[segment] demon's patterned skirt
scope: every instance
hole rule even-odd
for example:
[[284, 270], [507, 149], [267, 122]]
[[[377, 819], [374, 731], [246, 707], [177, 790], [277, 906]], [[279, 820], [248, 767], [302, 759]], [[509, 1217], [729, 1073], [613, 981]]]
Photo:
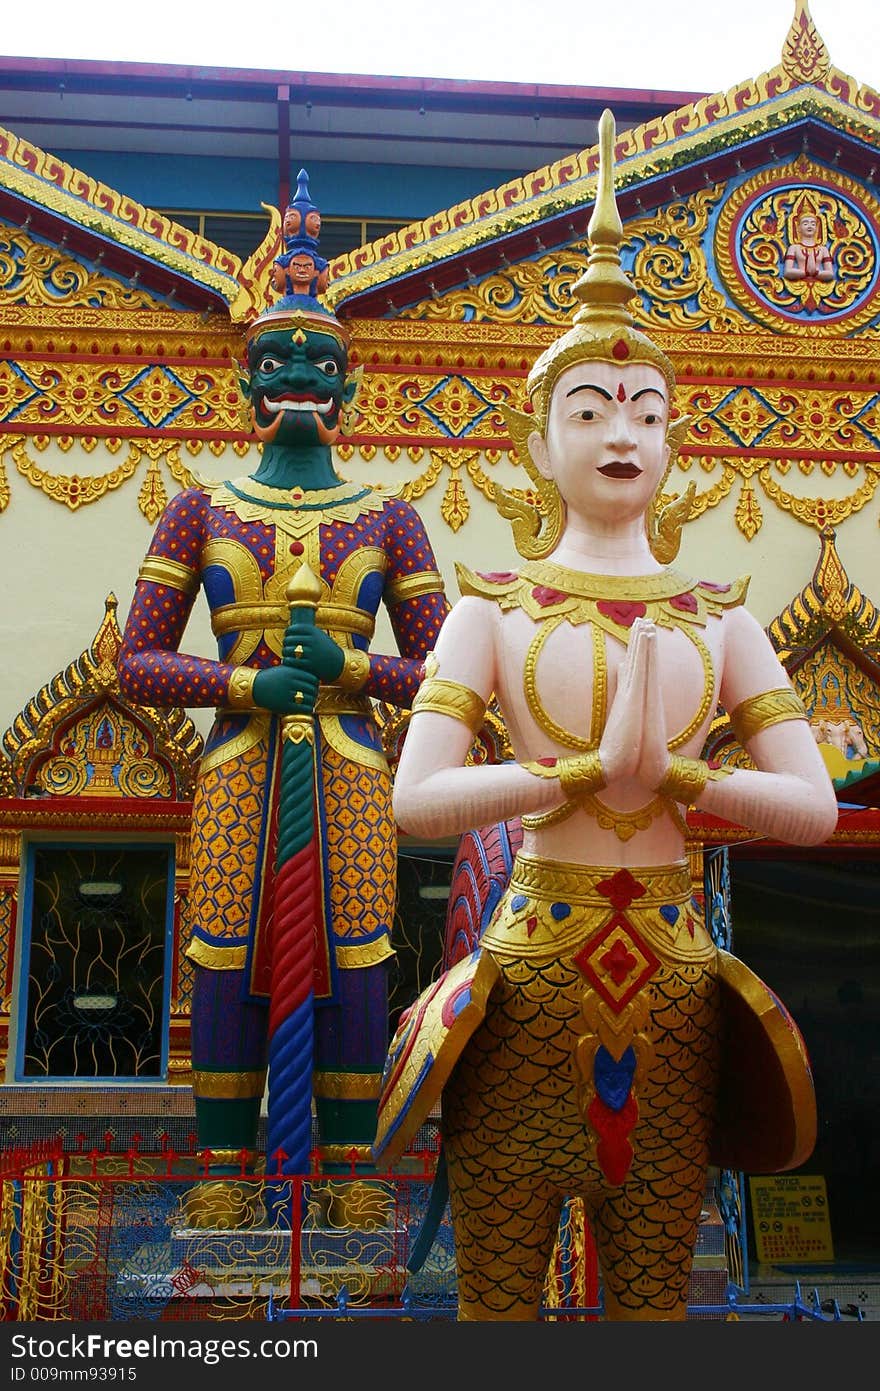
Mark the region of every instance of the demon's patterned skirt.
[[508, 889], [481, 943], [502, 968], [481, 1023], [470, 1038], [444, 1090], [442, 1117], [457, 1252], [460, 1318], [535, 1318], [565, 1196], [582, 1196], [598, 1248], [608, 1317], [666, 1319], [684, 1317], [692, 1255], [704, 1191], [719, 1072], [720, 1008], [715, 949], [705, 929], [686, 865], [634, 870], [599, 870], [538, 860], [519, 854]]
[[[191, 939], [186, 953], [199, 965], [214, 970], [244, 971], [250, 996], [263, 999], [270, 993], [271, 938], [276, 849], [280, 747], [278, 721], [263, 715], [244, 717], [220, 716], [218, 726], [230, 735], [205, 755], [193, 804], [190, 909]], [[316, 999], [332, 998], [336, 970], [376, 965], [393, 955], [390, 941], [396, 891], [397, 847], [391, 803], [391, 779], [383, 756], [346, 733], [342, 719], [321, 718], [316, 753], [317, 838], [315, 864], [323, 926], [316, 944]]]

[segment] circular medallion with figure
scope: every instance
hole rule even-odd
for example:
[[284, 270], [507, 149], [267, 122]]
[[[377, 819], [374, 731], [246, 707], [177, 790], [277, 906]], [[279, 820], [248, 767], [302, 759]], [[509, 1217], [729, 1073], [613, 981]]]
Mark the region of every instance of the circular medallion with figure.
[[801, 158], [770, 176], [766, 170], [746, 180], [732, 193], [719, 214], [715, 232], [715, 255], [718, 268], [736, 302], [759, 322], [775, 329], [781, 321], [800, 329], [838, 325], [847, 333], [878, 315], [873, 293], [880, 269], [880, 204], [861, 186], [852, 180]]

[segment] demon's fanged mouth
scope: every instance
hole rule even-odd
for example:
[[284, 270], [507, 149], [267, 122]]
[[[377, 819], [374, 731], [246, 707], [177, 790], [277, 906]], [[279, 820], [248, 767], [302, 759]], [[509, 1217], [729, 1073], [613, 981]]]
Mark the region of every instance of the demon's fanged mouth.
[[322, 401], [310, 396], [286, 396], [272, 399], [263, 396], [263, 407], [267, 413], [277, 414], [283, 412], [317, 413], [321, 415], [329, 414], [333, 408], [333, 402], [332, 398]]

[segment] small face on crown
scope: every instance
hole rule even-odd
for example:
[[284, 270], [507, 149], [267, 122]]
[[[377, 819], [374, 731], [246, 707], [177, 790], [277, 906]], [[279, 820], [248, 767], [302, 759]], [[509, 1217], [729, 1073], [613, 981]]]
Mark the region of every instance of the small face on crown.
[[321, 228], [321, 216], [317, 209], [312, 209], [306, 212], [304, 219], [302, 209], [292, 203], [285, 211], [282, 223], [282, 234], [285, 241], [289, 241], [295, 238], [303, 236], [317, 242]]
[[535, 431], [528, 440], [531, 457], [540, 474], [555, 483], [569, 514], [616, 521], [645, 514], [660, 484], [668, 461], [669, 388], [662, 372], [650, 364], [595, 360], [577, 363], [563, 370], [555, 381], [550, 401], [545, 435]]
[[299, 209], [293, 206], [289, 206], [285, 211], [282, 224], [282, 233], [285, 240], [291, 239], [299, 234], [301, 223], [301, 215]]
[[256, 435], [263, 441], [305, 447], [316, 444], [329, 445], [335, 442], [340, 432], [340, 413], [343, 405], [353, 398], [356, 383], [346, 377], [347, 353], [343, 343], [335, 336], [312, 327], [292, 325], [264, 332], [253, 338], [248, 345], [249, 380], [242, 381], [242, 387], [252, 403]]

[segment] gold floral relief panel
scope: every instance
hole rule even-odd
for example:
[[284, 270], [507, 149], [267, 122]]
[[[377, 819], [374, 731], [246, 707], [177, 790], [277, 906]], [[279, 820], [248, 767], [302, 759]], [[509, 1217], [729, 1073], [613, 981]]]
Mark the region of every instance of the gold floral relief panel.
[[168, 797], [172, 794], [169, 773], [151, 754], [147, 740], [141, 730], [109, 701], [93, 709], [66, 730], [52, 754], [39, 768], [38, 779], [42, 791], [55, 796], [79, 796]]
[[63, 252], [59, 248], [31, 237], [27, 232], [0, 221], [0, 309], [14, 304], [51, 307], [89, 306], [124, 309], [161, 308], [162, 301], [120, 279], [115, 279]]
[[506, 428], [498, 407], [502, 403], [519, 405], [524, 398], [524, 381], [520, 373], [502, 374], [501, 379], [487, 373], [408, 372], [404, 370], [367, 372], [363, 377], [357, 403], [360, 416], [357, 426], [358, 441], [381, 442], [391, 435], [401, 444], [428, 442], [441, 444], [458, 440], [491, 440], [507, 444]]
[[[638, 293], [631, 306], [636, 321], [647, 329], [759, 332], [763, 326], [776, 331], [814, 332], [817, 327], [848, 333], [865, 326], [880, 314], [876, 298], [880, 204], [868, 189], [846, 175], [801, 157], [778, 169], [763, 170], [738, 182], [713, 184], [654, 212], [626, 219], [620, 258]], [[480, 279], [470, 276], [466, 285], [405, 310], [401, 318], [455, 322], [541, 324], [568, 327], [574, 308], [572, 287], [585, 268], [590, 244], [581, 238], [563, 249], [536, 255]]]
[[[637, 322], [647, 327], [688, 330], [752, 327], [749, 322], [713, 284], [704, 246], [709, 232], [712, 215], [725, 194], [725, 185], [717, 184], [675, 201], [655, 212], [626, 220], [621, 260], [638, 293], [631, 307]], [[401, 318], [569, 326], [575, 304], [571, 289], [586, 267], [590, 243], [580, 238], [561, 250], [537, 255], [479, 280], [472, 277], [464, 287], [418, 304], [403, 313]]]
[[232, 365], [209, 366], [192, 362], [180, 364], [94, 361], [62, 362], [46, 358], [0, 360], [0, 426], [6, 429], [39, 426], [60, 434], [67, 429], [151, 429], [240, 431], [242, 400]]
[[859, 770], [867, 763], [880, 757], [880, 700], [875, 682], [853, 663], [847, 661], [833, 644], [826, 640], [811, 653], [797, 671], [798, 690], [810, 712], [811, 729], [832, 776], [839, 779]]
[[[686, 443], [690, 449], [783, 451], [808, 474], [818, 467], [830, 475], [840, 459], [853, 475], [859, 466], [858, 459], [880, 460], [880, 391], [871, 385], [816, 385], [806, 382], [771, 383], [766, 381], [689, 384], [679, 381], [677, 399], [681, 410], [692, 417]], [[802, 371], [806, 377], [808, 360], [805, 356]]]

